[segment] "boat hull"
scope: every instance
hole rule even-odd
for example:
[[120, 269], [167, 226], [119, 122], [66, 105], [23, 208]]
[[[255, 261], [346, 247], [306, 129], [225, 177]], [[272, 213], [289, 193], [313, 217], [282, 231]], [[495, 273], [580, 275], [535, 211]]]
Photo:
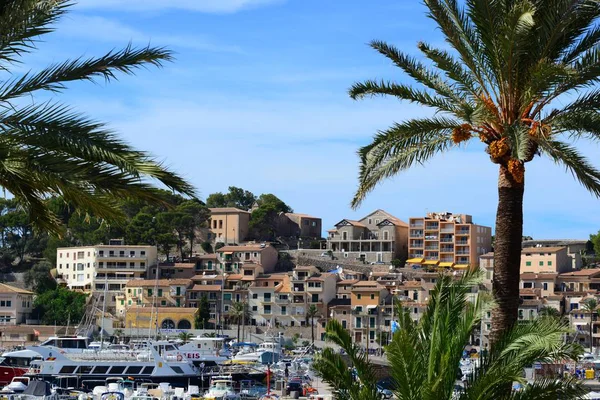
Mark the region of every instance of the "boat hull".
[[9, 384], [13, 378], [22, 376], [26, 374], [28, 370], [27, 368], [23, 368], [6, 366], [0, 366], [0, 384], [5, 385]]

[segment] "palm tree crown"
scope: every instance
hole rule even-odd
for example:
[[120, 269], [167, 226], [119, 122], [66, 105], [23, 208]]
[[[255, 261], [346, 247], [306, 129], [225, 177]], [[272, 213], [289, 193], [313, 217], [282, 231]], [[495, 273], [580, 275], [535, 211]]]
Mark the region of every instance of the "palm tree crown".
[[359, 187], [352, 202], [356, 208], [369, 192], [385, 179], [428, 160], [435, 155], [476, 139], [483, 143], [491, 161], [499, 166], [498, 192], [499, 196], [496, 224], [494, 290], [498, 307], [493, 313], [492, 341], [517, 320], [518, 284], [523, 214], [522, 208], [526, 164], [542, 154], [565, 167], [593, 194], [600, 196], [600, 172], [569, 142], [582, 138], [600, 141], [600, 91], [592, 88], [600, 78], [600, 29], [596, 24], [600, 15], [600, 2], [594, 0], [424, 0], [430, 18], [435, 21], [451, 50], [439, 49], [427, 43], [419, 43], [418, 47], [427, 63], [409, 56], [393, 46], [380, 41], [372, 41], [370, 45], [422, 86], [418, 88], [395, 82], [369, 80], [352, 86], [350, 96], [355, 99], [371, 96], [391, 96], [428, 107], [436, 113], [434, 117], [414, 119], [398, 123], [377, 134], [372, 142], [359, 150], [360, 162]]
[[[161, 66], [163, 62], [171, 60], [171, 52], [162, 48], [134, 48], [130, 45], [121, 50], [112, 51], [98, 58], [78, 58], [52, 65], [40, 71], [16, 75], [0, 83], [0, 122], [2, 133], [0, 140], [0, 185], [14, 196], [23, 208], [30, 212], [32, 221], [37, 227], [58, 232], [59, 221], [44, 202], [48, 195], [62, 195], [65, 200], [82, 210], [100, 218], [117, 219], [123, 215], [116, 206], [124, 197], [160, 202], [160, 196], [150, 181], [156, 180], [171, 189], [194, 196], [194, 189], [182, 178], [151, 158], [148, 154], [133, 148], [120, 139], [104, 125], [74, 111], [70, 107], [55, 101], [35, 102], [35, 95], [40, 91], [63, 92], [67, 82], [83, 80], [94, 81], [100, 79], [108, 82], [116, 79], [118, 73], [132, 74], [136, 69], [148, 65]], [[39, 37], [53, 31], [52, 25], [64, 15], [72, 4], [69, 0], [7, 0], [0, 5], [0, 69], [10, 73], [23, 54], [36, 50]]]
[[[481, 292], [475, 302], [469, 302], [469, 294], [481, 275], [474, 273], [455, 279], [449, 276], [440, 276], [431, 294], [427, 308], [419, 321], [415, 322], [410, 311], [399, 305], [399, 326], [386, 350], [390, 373], [395, 385], [394, 393], [398, 399], [501, 399], [578, 399], [586, 390], [573, 380], [538, 379], [518, 393], [511, 393], [510, 388], [513, 382], [524, 382], [523, 370], [535, 362], [549, 362], [553, 360], [576, 359], [583, 352], [579, 344], [563, 343], [562, 337], [569, 327], [556, 318], [541, 318], [532, 322], [517, 325], [507, 332], [478, 364], [460, 394], [453, 396], [459, 366], [464, 347], [468, 341], [473, 329], [479, 325], [482, 316], [491, 306], [491, 296]], [[325, 348], [314, 364], [317, 373], [333, 388], [337, 399], [380, 399], [381, 395], [377, 393], [374, 369], [367, 361], [365, 354], [338, 321], [330, 320], [327, 327], [327, 340], [343, 348], [358, 380], [354, 378], [341, 355], [330, 348]]]

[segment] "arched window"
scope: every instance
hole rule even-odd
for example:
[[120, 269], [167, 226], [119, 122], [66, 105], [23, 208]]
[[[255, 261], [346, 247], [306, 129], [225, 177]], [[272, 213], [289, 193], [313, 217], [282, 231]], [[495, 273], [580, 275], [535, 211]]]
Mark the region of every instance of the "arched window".
[[188, 320], [182, 319], [184, 320], [179, 321], [177, 325], [177, 329], [182, 329], [186, 330], [191, 329], [191, 324]]
[[175, 323], [170, 319], [166, 319], [162, 321], [161, 328], [163, 329], [175, 329]]

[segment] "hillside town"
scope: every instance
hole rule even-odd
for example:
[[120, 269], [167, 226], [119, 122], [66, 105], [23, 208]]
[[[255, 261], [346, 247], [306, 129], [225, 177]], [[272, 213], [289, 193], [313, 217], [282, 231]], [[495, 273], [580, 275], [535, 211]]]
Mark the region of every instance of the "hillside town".
[[[493, 275], [492, 228], [476, 224], [472, 216], [445, 212], [407, 218], [407, 223], [379, 208], [359, 220], [341, 219], [321, 241], [321, 219], [310, 215], [290, 213], [280, 216], [281, 238], [289, 238], [288, 242], [249, 242], [245, 240], [249, 222], [248, 211], [230, 208], [211, 208], [205, 233], [216, 250], [212, 253], [197, 253], [185, 260], [166, 261], [154, 246], [125, 243], [122, 238], [93, 246], [58, 248], [52, 274], [59, 286], [87, 295], [86, 322], [93, 322], [109, 337], [134, 339], [147, 336], [150, 329], [168, 335], [190, 331], [213, 331], [218, 334], [241, 325], [242, 335], [263, 333], [270, 328], [287, 334], [301, 332], [305, 339], [323, 340], [328, 319], [337, 319], [365, 349], [376, 351], [389, 340], [395, 309], [399, 303], [410, 311], [415, 321], [419, 320], [428, 303], [430, 292], [441, 273], [459, 276], [468, 270], [481, 269], [485, 275], [478, 291], [491, 291]], [[600, 322], [580, 305], [591, 297], [596, 297], [600, 288], [600, 269], [584, 265], [584, 256], [593, 251], [588, 240], [524, 240], [522, 244], [519, 320], [532, 320], [551, 309], [569, 319], [573, 329], [573, 339], [587, 347], [600, 344]], [[35, 293], [2, 283], [0, 296], [2, 344], [7, 345], [38, 339], [29, 325], [49, 336], [57, 331], [39, 326], [32, 312]], [[488, 312], [479, 332], [473, 332], [472, 346], [488, 347], [491, 316]], [[245, 303], [248, 309], [242, 320], [233, 314], [234, 303]], [[318, 248], [303, 248], [301, 244], [319, 242]], [[592, 338], [588, 334], [592, 319]], [[293, 262], [282, 263], [282, 258]]]

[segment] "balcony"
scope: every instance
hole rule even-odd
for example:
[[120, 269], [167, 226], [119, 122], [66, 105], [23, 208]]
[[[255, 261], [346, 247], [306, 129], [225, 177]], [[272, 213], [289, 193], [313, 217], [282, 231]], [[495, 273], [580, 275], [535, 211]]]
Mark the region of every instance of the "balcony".
[[264, 304], [269, 304], [273, 303], [273, 299], [271, 298], [267, 298], [269, 299], [263, 299], [262, 302]]
[[410, 258], [421, 258], [423, 257], [423, 253], [411, 253], [410, 256]]
[[113, 270], [134, 271], [146, 271], [148, 267], [144, 266], [111, 266], [106, 265], [100, 266], [99, 265], [95, 268], [98, 270]]
[[436, 235], [429, 235], [425, 236], [425, 241], [436, 241], [440, 238]]
[[456, 235], [468, 235], [470, 234], [470, 230], [468, 230], [460, 229], [456, 231]]
[[425, 250], [439, 250], [439, 246], [427, 246], [426, 245]]
[[95, 258], [104, 260], [119, 259], [126, 259], [132, 261], [145, 261], [149, 258], [145, 255], [139, 255], [117, 254], [107, 254], [109, 255], [104, 254], [102, 255], [98, 254]]
[[445, 227], [440, 230], [441, 233], [454, 233], [454, 227], [450, 227], [450, 228]]
[[461, 241], [456, 241], [455, 244], [456, 245], [462, 246], [469, 245], [469, 241], [467, 240], [459, 240]]
[[468, 251], [460, 250], [455, 252], [456, 255], [470, 255], [470, 252]]
[[440, 250], [441, 253], [452, 253], [454, 252], [454, 248], [450, 247], [442, 247]]
[[291, 302], [292, 301], [288, 298], [283, 298], [285, 299], [279, 298], [275, 298], [275, 302], [279, 304], [287, 304]]
[[441, 238], [440, 241], [442, 243], [452, 243], [455, 241], [451, 238]]
[[410, 224], [410, 228], [423, 228], [424, 224], [423, 222], [414, 222]]
[[423, 233], [411, 233], [410, 236], [410, 238], [414, 238], [421, 239], [424, 237]]

